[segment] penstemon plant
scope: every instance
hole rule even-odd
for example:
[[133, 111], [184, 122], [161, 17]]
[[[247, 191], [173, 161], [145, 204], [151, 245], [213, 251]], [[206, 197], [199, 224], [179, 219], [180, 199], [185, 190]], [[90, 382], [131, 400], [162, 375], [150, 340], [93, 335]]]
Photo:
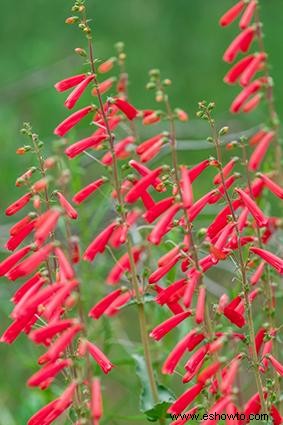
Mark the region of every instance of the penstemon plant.
[[[66, 23], [78, 27], [85, 37], [85, 46], [74, 49], [83, 61], [84, 72], [65, 78], [54, 85], [58, 93], [69, 91], [64, 106], [72, 112], [53, 130], [57, 138], [52, 156], [46, 154], [44, 144], [27, 122], [21, 131], [29, 142], [17, 150], [18, 155], [30, 155], [32, 166], [16, 180], [16, 186], [24, 189], [24, 194], [5, 210], [8, 217], [25, 211], [22, 218], [12, 224], [5, 248], [13, 252], [0, 263], [0, 275], [20, 283], [12, 297], [11, 323], [1, 336], [1, 342], [10, 344], [25, 333], [32, 344], [39, 345], [38, 369], [28, 378], [27, 385], [44, 391], [56, 381], [53, 398], [28, 420], [28, 425], [48, 425], [54, 422], [78, 425], [143, 422], [180, 425], [187, 423], [240, 425], [259, 420], [262, 424], [282, 424], [280, 378], [283, 374], [283, 366], [280, 362], [281, 327], [275, 302], [280, 294], [280, 277], [283, 273], [282, 247], [279, 236], [283, 220], [273, 214], [283, 198], [280, 135], [267, 54], [264, 47], [259, 0], [239, 0], [219, 20], [223, 28], [238, 20], [240, 30], [225, 52], [223, 60], [231, 65], [241, 52], [245, 55], [230, 68], [224, 78], [224, 83], [240, 85], [240, 91], [231, 104], [231, 113], [248, 113], [264, 104], [267, 119], [249, 138], [239, 135], [231, 141], [228, 127], [219, 127], [214, 117], [215, 102], [199, 101], [197, 117], [207, 123], [207, 141], [214, 151], [213, 155], [189, 166], [178, 161], [177, 123], [188, 121], [188, 113], [172, 105], [169, 93], [170, 79], [162, 77], [158, 68], [150, 71], [147, 89], [155, 93], [156, 109], [141, 110], [132, 105], [129, 96], [126, 57], [123, 43], [116, 43], [116, 56], [103, 61], [96, 56], [92, 26], [85, 1], [77, 0]], [[114, 394], [107, 386], [107, 381], [123, 364], [116, 352], [129, 354], [130, 379], [136, 375], [140, 380], [134, 398], [141, 397], [133, 415], [122, 415], [108, 402]], [[86, 159], [95, 165], [95, 181], [87, 171], [87, 185], [74, 192], [72, 182], [81, 172], [79, 162]], [[100, 205], [98, 199], [103, 199], [103, 228], [95, 230], [91, 216], [84, 224], [82, 206], [88, 205], [93, 216]], [[230, 281], [216, 293], [212, 290], [210, 276], [213, 271], [216, 281], [225, 268]], [[73, 140], [72, 133], [82, 120], [90, 120], [89, 132]], [[131, 341], [128, 322], [120, 318], [131, 307], [130, 320], [138, 324], [138, 333]], [[141, 140], [140, 129], [154, 127], [157, 122], [159, 130], [145, 140]], [[214, 212], [204, 229], [202, 219], [207, 209]], [[207, 173], [208, 192], [198, 184]], [[168, 164], [162, 162], [164, 150], [170, 152]], [[78, 107], [90, 94], [93, 101]], [[98, 285], [99, 276], [106, 271], [104, 281]], [[103, 412], [103, 397], [107, 402], [108, 411]], [[117, 76], [103, 77], [113, 71]], [[96, 280], [96, 285], [90, 285], [88, 280]]]

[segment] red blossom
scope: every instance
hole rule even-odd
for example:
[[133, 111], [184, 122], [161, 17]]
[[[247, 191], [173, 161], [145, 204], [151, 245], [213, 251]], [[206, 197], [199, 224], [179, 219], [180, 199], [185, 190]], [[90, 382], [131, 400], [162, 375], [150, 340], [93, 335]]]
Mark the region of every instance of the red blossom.
[[245, 7], [245, 3], [244, 0], [240, 0], [224, 14], [221, 18], [219, 22], [221, 26], [226, 26], [231, 24], [240, 14], [244, 8]]
[[88, 114], [93, 110], [93, 106], [87, 106], [75, 112], [71, 115], [68, 117], [55, 128], [54, 133], [54, 134], [62, 137], [66, 134], [77, 124]]

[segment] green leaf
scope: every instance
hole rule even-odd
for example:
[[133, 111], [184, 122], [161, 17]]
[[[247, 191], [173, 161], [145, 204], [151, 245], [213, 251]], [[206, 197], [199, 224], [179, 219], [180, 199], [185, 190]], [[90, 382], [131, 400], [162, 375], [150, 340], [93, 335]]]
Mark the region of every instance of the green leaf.
[[140, 409], [146, 416], [148, 421], [153, 422], [157, 421], [160, 418], [166, 416], [166, 412], [171, 403], [175, 400], [173, 393], [168, 389], [162, 385], [157, 384], [158, 393], [159, 397], [159, 402], [155, 403], [152, 397], [146, 366], [144, 358], [140, 355], [134, 354], [133, 357], [136, 363], [136, 373], [140, 380], [142, 387], [140, 397]]

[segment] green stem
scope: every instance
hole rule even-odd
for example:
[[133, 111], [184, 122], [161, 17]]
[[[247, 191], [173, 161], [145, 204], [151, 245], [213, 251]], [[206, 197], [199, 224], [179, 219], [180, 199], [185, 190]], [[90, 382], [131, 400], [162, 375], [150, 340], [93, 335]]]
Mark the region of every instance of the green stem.
[[[127, 237], [126, 242], [130, 265], [132, 286], [134, 291], [138, 307], [138, 314], [141, 340], [143, 348], [151, 392], [155, 404], [159, 402], [158, 390], [154, 375], [153, 369], [146, 322], [145, 309], [142, 296], [140, 293], [136, 267], [132, 251], [132, 241], [128, 234]], [[114, 138], [109, 126], [108, 118], [105, 113], [101, 94], [96, 76], [96, 71], [94, 61], [93, 49], [91, 36], [88, 36], [89, 56], [91, 69], [94, 76], [94, 81], [97, 91], [97, 95], [101, 112], [109, 139], [110, 150], [113, 160], [113, 174], [114, 186], [117, 193], [117, 198], [120, 210], [120, 215], [124, 224], [126, 224], [126, 217], [123, 200], [121, 193], [117, 159], [114, 147]], [[165, 419], [160, 417], [159, 421], [160, 425], [165, 425]]]
[[210, 112], [206, 110], [208, 121], [211, 128], [214, 143], [216, 150], [222, 185], [223, 185], [225, 198], [229, 206], [235, 227], [237, 237], [237, 241], [239, 258], [239, 262], [242, 278], [241, 282], [244, 295], [245, 310], [249, 332], [249, 342], [251, 354], [251, 358], [257, 387], [260, 398], [262, 409], [264, 413], [268, 413], [267, 407], [264, 395], [263, 385], [260, 374], [259, 367], [259, 361], [256, 349], [255, 336], [251, 305], [249, 299], [249, 286], [246, 273], [246, 266], [244, 260], [241, 244], [241, 239], [239, 230], [237, 224], [237, 218], [234, 210], [233, 205], [226, 187], [224, 173], [223, 175], [222, 160], [222, 155], [219, 137], [215, 126], [214, 121], [211, 117]]

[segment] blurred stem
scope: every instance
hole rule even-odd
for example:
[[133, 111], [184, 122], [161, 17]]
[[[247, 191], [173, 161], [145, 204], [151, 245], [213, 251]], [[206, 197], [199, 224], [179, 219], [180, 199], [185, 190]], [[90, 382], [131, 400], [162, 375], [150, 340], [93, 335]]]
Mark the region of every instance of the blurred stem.
[[[159, 401], [159, 397], [157, 385], [155, 379], [152, 363], [149, 341], [146, 322], [145, 309], [142, 295], [140, 293], [135, 262], [132, 251], [132, 242], [130, 236], [127, 234], [126, 242], [130, 265], [131, 273], [131, 282], [136, 299], [138, 308], [138, 315], [141, 339], [147, 370], [149, 382], [153, 400], [156, 405]], [[123, 222], [126, 226], [126, 216], [120, 185], [117, 159], [114, 146], [114, 137], [109, 126], [108, 118], [105, 112], [102, 97], [99, 88], [99, 86], [96, 75], [96, 69], [94, 59], [92, 40], [90, 33], [88, 37], [89, 57], [91, 69], [94, 76], [94, 82], [96, 89], [101, 112], [109, 139], [109, 146], [113, 161], [113, 174], [114, 186], [117, 193], [117, 198], [120, 211], [120, 215]], [[160, 425], [165, 425], [165, 419], [160, 417], [159, 421]]]
[[249, 333], [249, 338], [250, 354], [255, 377], [257, 387], [263, 412], [267, 414], [268, 411], [264, 395], [263, 385], [259, 369], [259, 361], [256, 348], [255, 335], [251, 304], [249, 300], [249, 284], [247, 279], [246, 270], [241, 243], [241, 238], [237, 223], [237, 219], [225, 182], [225, 178], [223, 173], [221, 148], [219, 136], [213, 119], [212, 119], [210, 111], [206, 107], [205, 111], [207, 119], [211, 129], [213, 141], [216, 149], [217, 157], [219, 164], [219, 168], [221, 180], [224, 190], [224, 195], [229, 206], [235, 227], [237, 240], [239, 259], [239, 264], [242, 278], [241, 280], [244, 297], [246, 315]]
[[[31, 132], [30, 136], [33, 143], [34, 151], [36, 155], [38, 162], [39, 166], [39, 170], [41, 174], [42, 178], [46, 178], [46, 174], [44, 166], [44, 161], [40, 151], [40, 148], [38, 146], [38, 136], [35, 134]], [[46, 206], [47, 211], [51, 208], [49, 196], [47, 187], [44, 187], [44, 194]], [[46, 263], [48, 274], [49, 279], [51, 284], [53, 280], [52, 277], [52, 269], [49, 257], [46, 261]], [[53, 262], [54, 274], [56, 271], [57, 266], [55, 256]], [[51, 236], [53, 241], [55, 240], [54, 233], [52, 232]]]
[[[271, 329], [275, 329], [275, 305], [273, 301], [272, 284], [270, 270], [270, 266], [266, 263], [266, 278], [264, 281], [264, 289], [265, 295], [267, 302], [266, 309]], [[252, 199], [256, 202], [256, 200], [253, 194], [251, 182], [250, 173], [248, 167], [248, 159], [247, 154], [246, 147], [244, 142], [241, 143], [243, 165], [245, 169], [246, 176], [248, 185], [249, 193]], [[273, 374], [275, 384], [275, 388], [277, 400], [280, 400], [280, 383], [278, 375], [274, 369]], [[256, 230], [259, 248], [263, 248], [262, 239], [261, 240], [260, 228], [256, 222]], [[274, 339], [274, 351], [276, 355], [277, 351], [276, 347], [277, 349], [276, 339]]]
[[[171, 151], [174, 174], [175, 180], [177, 187], [178, 194], [181, 200], [183, 205], [183, 200], [181, 187], [179, 175], [179, 170], [177, 152], [177, 145], [176, 132], [175, 121], [171, 105], [169, 98], [164, 89], [160, 83], [160, 88], [163, 92], [164, 102], [166, 109], [169, 122], [169, 128]], [[186, 225], [186, 232], [189, 238], [189, 244], [188, 248], [192, 255], [193, 260], [195, 268], [201, 273], [200, 275], [199, 286], [203, 285], [203, 275], [202, 270], [199, 264], [198, 251], [195, 243], [193, 234], [192, 229], [192, 224], [189, 218], [187, 209], [183, 206], [184, 217]], [[213, 327], [210, 315], [208, 303], [206, 298], [205, 303], [204, 319], [205, 323], [205, 330], [210, 341], [212, 341], [214, 337]], [[221, 374], [218, 370], [217, 375], [218, 382], [221, 383], [222, 379]], [[215, 361], [218, 361], [217, 353], [213, 353], [213, 357]]]

